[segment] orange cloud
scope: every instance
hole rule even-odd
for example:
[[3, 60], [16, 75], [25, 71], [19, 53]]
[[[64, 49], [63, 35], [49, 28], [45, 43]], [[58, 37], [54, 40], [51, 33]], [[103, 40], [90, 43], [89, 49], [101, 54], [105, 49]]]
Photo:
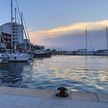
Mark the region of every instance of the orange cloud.
[[36, 43], [40, 43], [40, 40], [42, 43], [42, 40], [46, 37], [51, 37], [60, 36], [67, 33], [72, 33], [72, 32], [85, 30], [85, 28], [88, 28], [90, 30], [94, 30], [101, 29], [107, 26], [108, 24], [108, 20], [101, 20], [103, 21], [88, 22], [84, 22], [71, 25], [67, 26], [62, 26], [47, 30], [36, 31], [30, 32], [30, 37], [33, 43], [38, 42]]

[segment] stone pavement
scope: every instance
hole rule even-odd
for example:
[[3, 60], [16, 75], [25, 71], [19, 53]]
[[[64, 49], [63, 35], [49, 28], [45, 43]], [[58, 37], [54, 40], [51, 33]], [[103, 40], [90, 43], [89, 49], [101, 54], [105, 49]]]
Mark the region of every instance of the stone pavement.
[[68, 98], [58, 98], [54, 96], [54, 91], [52, 90], [45, 90], [33, 89], [17, 88], [4, 87], [0, 87], [0, 108], [108, 108], [108, 94], [99, 94], [93, 93], [77, 92], [70, 92], [70, 97]]

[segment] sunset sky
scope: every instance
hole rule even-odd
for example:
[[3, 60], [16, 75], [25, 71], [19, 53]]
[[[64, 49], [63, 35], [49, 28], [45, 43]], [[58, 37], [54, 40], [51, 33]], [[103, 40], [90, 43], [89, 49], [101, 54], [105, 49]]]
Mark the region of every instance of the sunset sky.
[[[88, 44], [90, 44], [89, 46], [95, 49], [104, 48], [106, 48], [106, 44], [105, 27], [108, 26], [108, 0], [17, 0], [19, 4], [20, 10], [23, 12], [27, 27], [30, 35], [31, 41], [35, 44], [44, 45], [48, 47], [56, 48], [71, 49], [76, 49], [85, 48], [85, 28], [88, 28], [88, 33], [90, 40]], [[0, 19], [0, 25], [2, 25], [2, 24], [10, 21], [10, 0], [0, 0], [0, 14], [1, 12]], [[15, 5], [15, 0], [13, 0], [14, 2], [14, 7]]]

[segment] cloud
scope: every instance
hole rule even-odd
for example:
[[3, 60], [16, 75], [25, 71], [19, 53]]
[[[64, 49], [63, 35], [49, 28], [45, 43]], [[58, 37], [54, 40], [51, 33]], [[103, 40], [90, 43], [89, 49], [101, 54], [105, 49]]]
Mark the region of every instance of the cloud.
[[66, 26], [62, 26], [47, 30], [35, 31], [30, 32], [30, 37], [32, 42], [35, 43], [40, 43], [41, 44], [44, 40], [46, 38], [50, 37], [51, 38], [61, 36], [68, 34], [70, 34], [71, 32], [71, 34], [77, 31], [84, 31], [86, 27], [88, 30], [99, 30], [106, 27], [108, 24], [108, 20], [101, 20], [103, 21], [88, 22], [83, 22], [70, 25]]
[[[44, 45], [51, 48], [61, 48], [66, 50], [70, 50], [85, 49], [86, 47], [86, 41], [85, 32], [83, 31], [79, 31], [81, 32], [77, 32], [70, 34], [72, 33], [68, 34], [64, 34], [64, 35], [53, 38], [48, 38], [44, 40]], [[105, 49], [106, 47], [106, 34], [105, 30], [92, 30], [88, 32], [88, 43], [87, 41], [88, 45], [87, 43], [88, 50], [89, 50]]]

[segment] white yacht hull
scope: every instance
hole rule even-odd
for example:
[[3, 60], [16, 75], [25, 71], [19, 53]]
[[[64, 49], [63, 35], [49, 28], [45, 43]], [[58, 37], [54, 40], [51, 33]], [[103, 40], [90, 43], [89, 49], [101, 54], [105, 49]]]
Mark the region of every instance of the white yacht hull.
[[0, 53], [0, 59], [8, 59], [8, 55], [5, 53]]
[[31, 57], [27, 54], [9, 54], [8, 59], [9, 62], [27, 62], [30, 58]]
[[0, 63], [7, 63], [8, 61], [8, 55], [7, 57], [6, 53], [0, 53]]
[[0, 63], [4, 62], [3, 61], [3, 59], [0, 59]]

